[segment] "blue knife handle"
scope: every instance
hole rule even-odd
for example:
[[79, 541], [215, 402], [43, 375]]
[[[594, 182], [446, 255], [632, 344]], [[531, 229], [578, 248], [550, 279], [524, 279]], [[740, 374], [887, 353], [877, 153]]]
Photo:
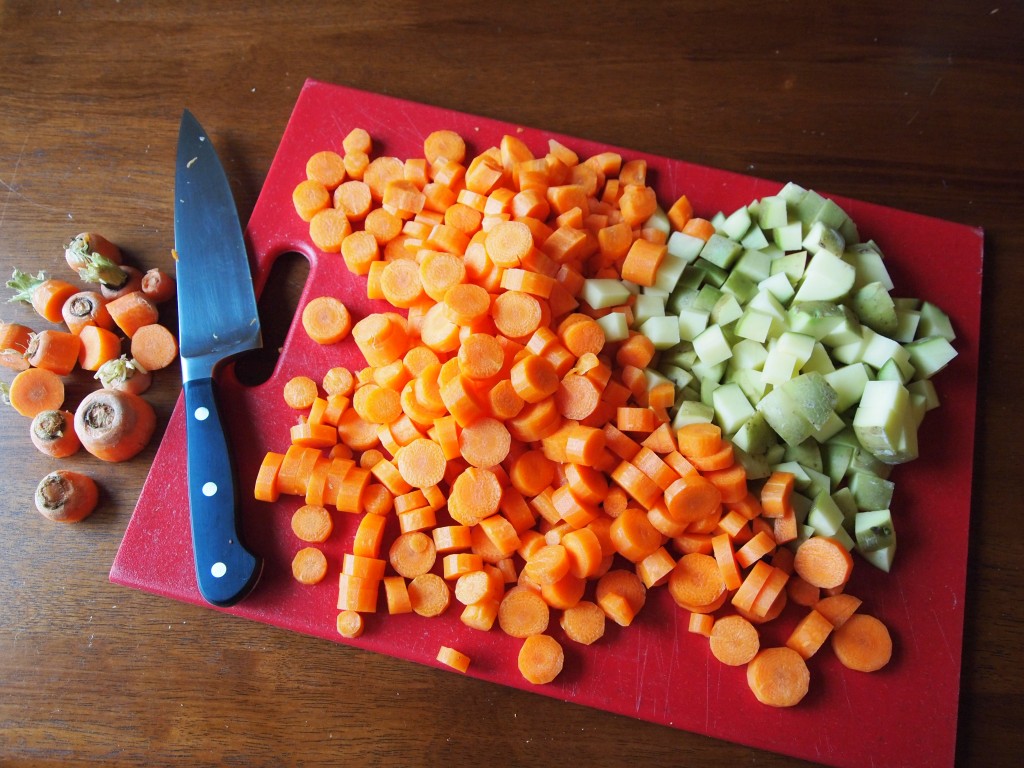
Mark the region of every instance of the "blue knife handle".
[[184, 382], [188, 465], [187, 470], [192, 536], [198, 585], [203, 598], [214, 605], [227, 607], [236, 603], [247, 595], [256, 584], [262, 569], [262, 561], [246, 549], [240, 541], [237, 529], [237, 490], [233, 465], [215, 399], [213, 378], [202, 378]]

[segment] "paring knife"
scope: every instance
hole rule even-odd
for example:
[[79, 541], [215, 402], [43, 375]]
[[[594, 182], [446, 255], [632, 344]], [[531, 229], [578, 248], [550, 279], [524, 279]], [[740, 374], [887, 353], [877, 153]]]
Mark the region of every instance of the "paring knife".
[[219, 365], [239, 353], [262, 347], [261, 331], [247, 253], [232, 192], [210, 138], [193, 115], [185, 109], [181, 121], [176, 161], [174, 223], [179, 324], [179, 343], [186, 415], [188, 492], [197, 581], [202, 597], [215, 606], [231, 606], [246, 596], [256, 584], [262, 569], [262, 560], [245, 548], [239, 538], [237, 527], [237, 490], [233, 463], [216, 404], [215, 377]]

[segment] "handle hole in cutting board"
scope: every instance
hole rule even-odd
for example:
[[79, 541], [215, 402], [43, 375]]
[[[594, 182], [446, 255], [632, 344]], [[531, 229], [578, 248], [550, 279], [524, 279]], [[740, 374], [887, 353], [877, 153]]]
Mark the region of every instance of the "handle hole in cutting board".
[[275, 259], [257, 302], [263, 340], [262, 348], [243, 355], [235, 362], [234, 373], [239, 382], [246, 386], [254, 387], [266, 382], [273, 374], [302, 295], [310, 270], [310, 263], [307, 257], [297, 252], [284, 252]]

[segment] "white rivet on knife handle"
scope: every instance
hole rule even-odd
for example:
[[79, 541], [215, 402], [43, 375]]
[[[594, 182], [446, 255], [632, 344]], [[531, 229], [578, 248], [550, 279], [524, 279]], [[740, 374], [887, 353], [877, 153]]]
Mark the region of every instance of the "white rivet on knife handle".
[[208, 418], [210, 414], [209, 410], [205, 407], [200, 406], [196, 409], [194, 413], [194, 418], [199, 421], [204, 421]]

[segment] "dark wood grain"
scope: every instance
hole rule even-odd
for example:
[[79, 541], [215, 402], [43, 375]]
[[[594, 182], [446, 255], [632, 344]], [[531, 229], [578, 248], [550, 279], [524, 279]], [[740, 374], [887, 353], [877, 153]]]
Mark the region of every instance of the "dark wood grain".
[[[1021, 533], [1019, 495], [1024, 269], [1024, 6], [1019, 2], [816, 2], [478, 3], [237, 3], [0, 1], [0, 273], [17, 267], [61, 273], [64, 241], [85, 228], [104, 232], [141, 265], [171, 268], [173, 161], [178, 116], [185, 105], [219, 128], [221, 153], [244, 219], [249, 216], [302, 82], [311, 77], [805, 186], [982, 227], [986, 230], [984, 327], [958, 756], [960, 765], [1015, 766], [1023, 747]], [[56, 463], [33, 451], [24, 419], [7, 408], [0, 415], [2, 498], [0, 502], [0, 762], [6, 765], [282, 765], [703, 765], [800, 765], [798, 761], [459, 677], [113, 586], [106, 577], [157, 445], [124, 465], [106, 465], [78, 455], [63, 464], [91, 471], [104, 489], [100, 510], [77, 527], [49, 524], [32, 509], [33, 486]], [[181, 385], [177, 372], [163, 372], [149, 395], [164, 427]], [[3, 304], [2, 319], [37, 325], [29, 307]], [[70, 382], [69, 402], [77, 402], [90, 383], [80, 376]]]

